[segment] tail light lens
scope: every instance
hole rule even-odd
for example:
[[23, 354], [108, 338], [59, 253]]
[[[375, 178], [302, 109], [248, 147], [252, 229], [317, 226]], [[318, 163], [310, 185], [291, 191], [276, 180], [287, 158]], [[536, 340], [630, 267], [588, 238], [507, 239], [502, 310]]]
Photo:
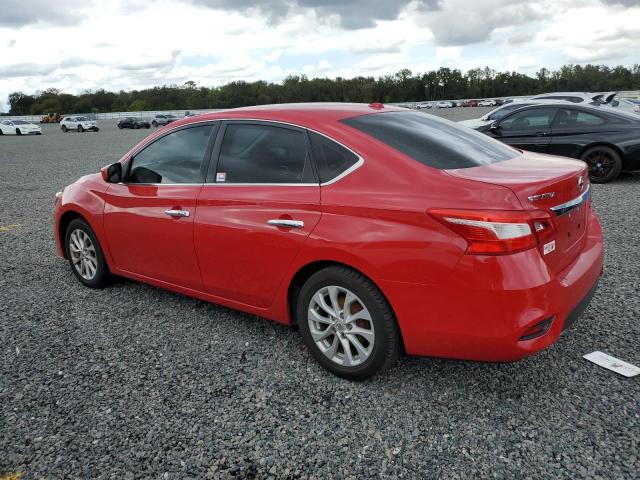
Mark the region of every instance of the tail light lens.
[[555, 234], [555, 228], [549, 213], [542, 211], [510, 211], [437, 209], [427, 211], [434, 219], [463, 237], [468, 243], [467, 253], [474, 254], [507, 254], [526, 250], [541, 245], [550, 239]]

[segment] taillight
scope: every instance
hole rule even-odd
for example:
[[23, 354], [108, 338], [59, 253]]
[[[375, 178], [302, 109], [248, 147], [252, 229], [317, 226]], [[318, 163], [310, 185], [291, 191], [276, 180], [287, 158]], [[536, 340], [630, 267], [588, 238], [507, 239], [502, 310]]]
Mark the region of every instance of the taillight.
[[427, 211], [435, 219], [464, 238], [468, 244], [467, 253], [476, 254], [507, 254], [526, 250], [542, 244], [552, 237], [556, 230], [549, 214], [543, 211], [513, 211], [479, 210], [436, 209]]

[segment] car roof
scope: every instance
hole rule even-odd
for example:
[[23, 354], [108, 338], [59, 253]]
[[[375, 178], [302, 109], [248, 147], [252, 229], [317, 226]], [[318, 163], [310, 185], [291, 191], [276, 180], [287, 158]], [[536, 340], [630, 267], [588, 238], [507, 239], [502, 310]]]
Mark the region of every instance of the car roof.
[[[636, 114], [623, 111], [619, 109], [612, 108], [605, 105], [593, 105], [580, 103], [580, 104], [564, 101], [551, 101], [533, 105], [523, 106], [521, 110], [541, 108], [552, 106], [564, 107], [576, 110], [580, 110], [597, 114], [608, 116], [616, 116], [640, 122], [640, 117]], [[513, 112], [519, 111], [521, 109], [518, 109]]]
[[368, 114], [388, 112], [406, 112], [406, 109], [393, 106], [387, 106], [377, 103], [367, 104], [345, 103], [294, 103], [290, 104], [277, 104], [246, 107], [224, 110], [183, 119], [175, 123], [179, 125], [210, 120], [227, 119], [243, 119], [268, 120], [285, 123], [300, 124], [311, 127], [316, 124], [331, 123], [345, 119]]

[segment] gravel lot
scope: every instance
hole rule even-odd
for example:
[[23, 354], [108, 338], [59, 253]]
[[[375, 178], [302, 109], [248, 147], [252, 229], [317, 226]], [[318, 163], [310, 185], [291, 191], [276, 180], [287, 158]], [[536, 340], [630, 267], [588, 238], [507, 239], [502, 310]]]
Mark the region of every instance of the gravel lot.
[[[640, 467], [640, 378], [627, 379], [583, 360], [581, 355], [599, 349], [639, 366], [640, 175], [625, 174], [613, 184], [594, 187], [594, 202], [603, 222], [607, 239], [606, 274], [592, 303], [574, 329], [546, 352], [513, 364], [490, 364], [422, 358], [404, 358], [393, 370], [367, 383], [349, 383], [324, 372], [306, 351], [296, 330], [124, 279], [101, 292], [84, 288], [76, 281], [67, 263], [55, 254], [51, 223], [54, 193], [64, 185], [115, 160], [149, 131], [120, 130], [102, 121], [100, 133], [62, 134], [56, 126], [46, 126], [40, 137], [0, 137], [0, 226], [17, 225], [0, 231], [0, 473], [21, 472], [28, 478], [319, 478], [573, 478], [637, 478]], [[439, 113], [460, 118], [481, 114], [482, 109], [456, 109]]]

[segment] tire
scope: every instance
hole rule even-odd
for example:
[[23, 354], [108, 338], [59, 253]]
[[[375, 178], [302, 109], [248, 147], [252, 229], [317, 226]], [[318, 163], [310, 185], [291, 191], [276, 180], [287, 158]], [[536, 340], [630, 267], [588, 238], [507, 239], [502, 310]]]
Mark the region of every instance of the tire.
[[590, 182], [600, 184], [609, 182], [618, 177], [622, 169], [622, 161], [618, 152], [613, 148], [605, 146], [595, 146], [586, 150], [579, 158], [588, 164]]
[[82, 125], [78, 125], [78, 128], [77, 129], [79, 133], [82, 133], [84, 131], [84, 127], [83, 129]]
[[21, 131], [19, 130], [21, 129], [16, 129], [16, 135], [22, 135]]
[[158, 127], [158, 123], [154, 120], [152, 123], [153, 127]]
[[[303, 340], [312, 355], [322, 367], [342, 378], [358, 381], [365, 380], [391, 367], [396, 361], [401, 350], [401, 339], [393, 311], [383, 295], [373, 283], [361, 274], [347, 267], [335, 266], [318, 271], [307, 280], [300, 291], [296, 301], [296, 317]], [[349, 303], [350, 314], [344, 315], [342, 310], [348, 297], [352, 299]], [[328, 310], [319, 303], [318, 298], [323, 298]], [[338, 312], [330, 307], [337, 302]], [[357, 348], [354, 338], [362, 349]], [[349, 317], [360, 317], [350, 321]], [[344, 365], [352, 361], [353, 365]], [[349, 356], [345, 348], [350, 350]], [[320, 322], [314, 320], [321, 318]]]
[[134, 129], [139, 129], [140, 127], [137, 123], [135, 124], [134, 125]]
[[99, 130], [99, 128], [98, 127], [94, 127], [93, 130], [94, 132], [98, 132]]
[[118, 123], [118, 127], [121, 131], [123, 128], [123, 126], [119, 124]]
[[64, 124], [63, 126], [62, 124], [61, 129], [64, 133], [67, 133], [68, 131], [67, 127]]
[[[86, 221], [80, 218], [76, 218], [70, 222], [65, 233], [65, 250], [72, 270], [77, 279], [84, 285], [91, 288], [102, 288], [109, 283], [111, 276], [101, 248], [93, 231]], [[76, 253], [79, 250], [78, 241], [81, 241], [86, 253]], [[85, 262], [85, 260], [90, 263], [89, 267]], [[94, 272], [90, 267], [91, 265], [95, 270]]]
[[150, 125], [148, 124], [144, 126], [146, 127], [144, 128], [149, 129], [150, 127]]

